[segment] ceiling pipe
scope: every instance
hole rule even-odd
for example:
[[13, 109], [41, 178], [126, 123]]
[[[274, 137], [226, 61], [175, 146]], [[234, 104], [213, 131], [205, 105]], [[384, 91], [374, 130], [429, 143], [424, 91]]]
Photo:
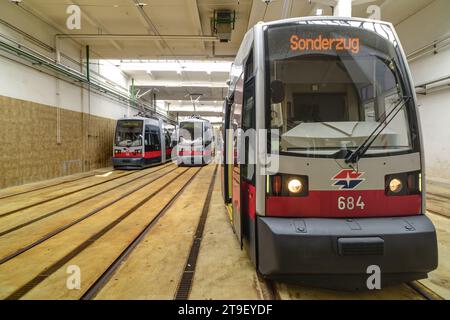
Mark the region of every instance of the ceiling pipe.
[[[130, 97], [122, 92], [107, 87], [95, 79], [88, 79], [87, 76], [78, 71], [57, 63], [51, 59], [42, 55], [42, 54], [37, 53], [23, 45], [16, 47], [4, 41], [0, 40], [0, 50], [10, 54], [12, 54], [23, 60], [30, 62], [32, 67], [38, 69], [47, 69], [51, 75], [58, 77], [60, 76], [71, 80], [70, 83], [95, 90], [99, 94], [109, 97], [120, 103], [124, 103], [128, 104], [131, 102]], [[169, 122], [174, 122], [174, 119], [159, 113], [156, 110], [155, 114]], [[148, 109], [151, 107], [140, 101], [137, 101], [138, 107]]]
[[188, 35], [151, 35], [143, 34], [139, 35], [133, 34], [57, 34], [56, 38], [60, 39], [65, 38], [87, 40], [138, 40], [159, 41], [163, 40], [170, 41], [174, 40], [183, 41], [189, 41], [193, 40], [198, 41], [198, 40], [205, 41], [217, 42], [220, 40], [214, 36]]
[[[144, 9], [144, 4], [142, 3], [138, 0], [131, 0], [134, 4], [137, 10], [138, 10], [139, 16], [144, 25], [147, 29], [149, 34], [152, 35], [159, 35], [159, 31], [158, 30], [150, 18], [147, 14]], [[166, 48], [167, 44], [166, 45], [164, 41], [157, 41], [156, 44], [159, 49], [161, 52]]]

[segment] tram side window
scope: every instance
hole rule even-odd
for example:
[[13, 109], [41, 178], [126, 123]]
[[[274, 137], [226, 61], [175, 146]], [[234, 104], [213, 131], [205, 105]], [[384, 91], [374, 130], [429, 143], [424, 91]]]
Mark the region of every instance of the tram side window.
[[159, 135], [158, 131], [157, 131], [150, 126], [146, 126], [145, 129], [145, 151], [155, 151], [160, 150], [161, 147]]
[[148, 126], [146, 126], [145, 129], [145, 151], [150, 151], [150, 130]]
[[154, 131], [151, 131], [150, 135], [151, 149], [152, 151], [156, 150], [160, 150], [160, 138], [158, 132]]
[[204, 126], [204, 133], [203, 133], [205, 140], [205, 147], [209, 146], [212, 142], [211, 135], [211, 129], [209, 125], [210, 124], [205, 123]]
[[171, 141], [170, 136], [168, 132], [166, 132], [165, 135], [165, 140], [166, 148], [170, 148], [172, 147], [171, 145]]

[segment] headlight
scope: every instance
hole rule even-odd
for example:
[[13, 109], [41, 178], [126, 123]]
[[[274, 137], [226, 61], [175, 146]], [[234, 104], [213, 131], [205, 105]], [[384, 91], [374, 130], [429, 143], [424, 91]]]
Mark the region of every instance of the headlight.
[[309, 194], [309, 189], [308, 176], [302, 175], [280, 174], [269, 176], [267, 183], [267, 194], [271, 196], [282, 197], [307, 197]]
[[421, 195], [421, 171], [412, 171], [414, 172], [409, 172], [393, 174], [385, 176], [385, 191], [387, 196], [396, 196]]
[[299, 193], [302, 189], [303, 186], [302, 185], [301, 181], [297, 179], [291, 179], [288, 184], [288, 190], [292, 193]]
[[403, 187], [403, 183], [399, 179], [395, 178], [389, 182], [389, 187], [390, 191], [394, 193], [398, 193], [402, 191]]

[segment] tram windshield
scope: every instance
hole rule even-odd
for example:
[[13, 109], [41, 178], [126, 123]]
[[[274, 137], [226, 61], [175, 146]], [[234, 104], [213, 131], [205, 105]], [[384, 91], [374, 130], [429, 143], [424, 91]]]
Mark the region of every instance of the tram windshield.
[[197, 144], [202, 143], [203, 129], [203, 123], [201, 122], [183, 122], [180, 124], [179, 133], [179, 142], [182, 143], [192, 143]]
[[[406, 98], [402, 72], [399, 68], [398, 45], [392, 31], [387, 25], [370, 22], [340, 21], [335, 24], [331, 21], [302, 21], [302, 23], [269, 27], [267, 31], [268, 63], [269, 76], [271, 128], [279, 130], [279, 139], [272, 139], [272, 152], [276, 151], [316, 156], [332, 156], [342, 149], [352, 151], [358, 148], [378, 127], [386, 122], [386, 116]], [[409, 104], [405, 101], [393, 119], [382, 131], [366, 153], [373, 154], [407, 151], [412, 148], [409, 120]]]
[[125, 147], [137, 147], [142, 146], [143, 122], [142, 120], [120, 120], [117, 122], [115, 142], [116, 146]]

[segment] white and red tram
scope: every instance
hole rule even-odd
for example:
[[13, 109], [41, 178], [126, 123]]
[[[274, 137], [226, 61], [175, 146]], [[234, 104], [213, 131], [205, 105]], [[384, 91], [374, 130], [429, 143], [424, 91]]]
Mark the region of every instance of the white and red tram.
[[193, 116], [185, 120], [179, 122], [178, 132], [177, 155], [177, 165], [202, 165], [210, 163], [212, 159], [212, 151], [213, 133], [211, 124], [209, 120], [197, 116]]
[[123, 169], [135, 169], [144, 168], [153, 165], [163, 163], [171, 159], [172, 155], [173, 144], [169, 129], [171, 128], [162, 119], [142, 117], [130, 117], [117, 120], [113, 150], [113, 164], [114, 168]]
[[426, 278], [428, 273], [437, 267], [438, 256], [435, 228], [425, 213], [425, 180], [423, 148], [414, 88], [406, 58], [393, 26], [389, 23], [362, 19], [327, 17], [309, 17], [258, 24], [247, 32], [231, 70], [229, 91], [224, 108], [223, 194], [235, 232], [242, 246], [246, 248], [257, 270], [265, 277], [328, 287], [365, 288], [369, 270], [379, 268], [383, 285]]

